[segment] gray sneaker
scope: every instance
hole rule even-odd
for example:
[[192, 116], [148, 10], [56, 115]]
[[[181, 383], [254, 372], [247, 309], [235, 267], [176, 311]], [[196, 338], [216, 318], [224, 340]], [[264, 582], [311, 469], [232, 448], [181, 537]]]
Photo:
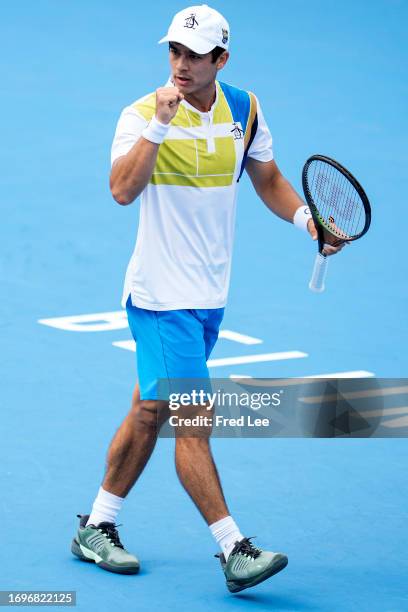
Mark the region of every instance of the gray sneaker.
[[117, 529], [118, 525], [108, 522], [101, 522], [96, 526], [92, 524], [85, 526], [90, 515], [77, 515], [80, 520], [79, 528], [76, 537], [72, 540], [71, 551], [74, 555], [84, 561], [95, 562], [99, 567], [112, 572], [123, 574], [135, 574], [139, 572], [140, 564], [137, 558], [126, 551], [120, 541]]
[[249, 541], [253, 538], [243, 538], [240, 542], [237, 541], [226, 562], [223, 553], [214, 555], [220, 558], [221, 565], [225, 575], [228, 589], [234, 593], [256, 585], [284, 569], [288, 563], [288, 559], [286, 555], [279, 553], [264, 551], [253, 546], [253, 544]]

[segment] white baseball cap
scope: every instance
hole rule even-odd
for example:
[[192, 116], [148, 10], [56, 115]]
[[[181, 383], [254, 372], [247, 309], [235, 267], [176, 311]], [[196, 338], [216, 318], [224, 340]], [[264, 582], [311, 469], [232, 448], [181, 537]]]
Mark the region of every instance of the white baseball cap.
[[227, 50], [229, 43], [229, 25], [225, 18], [217, 11], [204, 4], [202, 5], [189, 7], [177, 13], [174, 17], [168, 31], [167, 35], [160, 40], [158, 44], [171, 41], [180, 43], [197, 53], [201, 54], [205, 54], [209, 52], [217, 46]]

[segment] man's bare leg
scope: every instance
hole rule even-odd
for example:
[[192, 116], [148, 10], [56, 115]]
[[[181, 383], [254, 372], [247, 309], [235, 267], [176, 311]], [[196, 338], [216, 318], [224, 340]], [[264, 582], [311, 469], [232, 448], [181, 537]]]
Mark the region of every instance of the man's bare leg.
[[117, 515], [120, 510], [123, 500], [141, 474], [153, 451], [162, 422], [167, 418], [168, 402], [140, 399], [139, 385], [136, 385], [133, 395], [131, 408], [115, 435], [108, 450], [106, 472], [103, 482], [94, 501], [90, 515], [79, 515], [80, 521], [78, 532], [71, 545], [71, 550], [74, 555], [85, 561], [95, 561], [102, 569], [123, 574], [135, 574], [140, 570], [140, 564], [137, 558], [126, 550], [121, 543], [115, 524]]
[[288, 562], [287, 556], [282, 553], [276, 553], [262, 550], [254, 546], [248, 538], [244, 538], [234, 520], [229, 514], [224, 497], [218, 474], [211, 452], [208, 438], [204, 436], [195, 438], [179, 436], [176, 440], [176, 466], [178, 475], [183, 485], [207, 522], [211, 532], [221, 549], [220, 561], [226, 580], [227, 588], [234, 593], [256, 585], [284, 569]]
[[158, 412], [167, 412], [167, 402], [152, 400], [141, 400], [139, 387], [137, 383], [133, 393], [131, 409], [114, 436], [108, 451], [106, 471], [102, 485], [103, 489], [119, 497], [125, 497], [138, 479], [149, 459], [155, 446], [159, 429], [158, 422]]
[[201, 513], [209, 526], [230, 514], [226, 504], [219, 477], [212, 455], [208, 437], [200, 437], [192, 438], [186, 437], [177, 437], [176, 442], [175, 457], [177, 474], [183, 486]]
[[[176, 436], [175, 459], [177, 473], [182, 484], [207, 523], [212, 535], [220, 547], [226, 560], [238, 541], [243, 540], [243, 536], [234, 520], [230, 515], [224, 496], [218, 472], [211, 452], [209, 439], [212, 427], [204, 425], [189, 430], [185, 427], [176, 428]], [[196, 407], [191, 406], [186, 408], [186, 416], [213, 416], [213, 411], [209, 412], [207, 406]]]

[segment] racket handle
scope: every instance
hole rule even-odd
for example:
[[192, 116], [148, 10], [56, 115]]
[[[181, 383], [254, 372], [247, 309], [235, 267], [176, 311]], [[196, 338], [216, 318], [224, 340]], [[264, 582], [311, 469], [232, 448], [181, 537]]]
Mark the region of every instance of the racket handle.
[[310, 290], [316, 292], [320, 293], [324, 291], [325, 287], [324, 283], [328, 265], [328, 258], [319, 252], [316, 257], [313, 270], [311, 279], [309, 285]]

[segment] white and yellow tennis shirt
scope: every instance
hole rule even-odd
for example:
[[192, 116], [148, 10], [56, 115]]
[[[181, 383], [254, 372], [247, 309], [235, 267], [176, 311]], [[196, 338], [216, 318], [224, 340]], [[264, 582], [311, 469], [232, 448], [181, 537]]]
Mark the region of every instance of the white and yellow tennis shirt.
[[[253, 94], [217, 81], [215, 101], [209, 112], [201, 112], [184, 100], [180, 104], [176, 115], [172, 120], [164, 142], [160, 146], [152, 177], [142, 193], [138, 231], [135, 248], [127, 269], [122, 300], [124, 308], [130, 293], [133, 305], [150, 310], [203, 309], [220, 308], [226, 305], [230, 276], [238, 182], [243, 170], [247, 156], [263, 162], [273, 160], [272, 139], [257, 99]], [[123, 110], [118, 123], [112, 147], [111, 162], [126, 154], [137, 141], [155, 113], [155, 91], [141, 98]], [[173, 86], [170, 80], [166, 86]]]

